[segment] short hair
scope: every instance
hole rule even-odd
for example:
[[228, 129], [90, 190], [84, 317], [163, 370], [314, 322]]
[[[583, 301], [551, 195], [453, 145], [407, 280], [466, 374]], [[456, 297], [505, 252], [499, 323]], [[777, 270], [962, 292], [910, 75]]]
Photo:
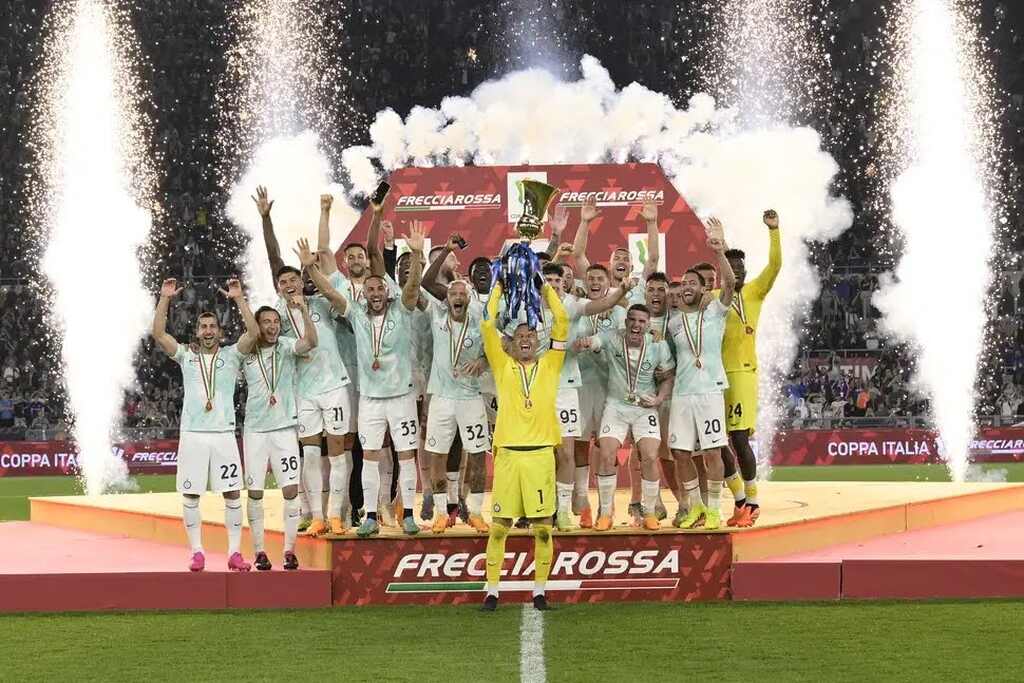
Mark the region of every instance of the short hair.
[[202, 319], [207, 318], [212, 318], [216, 322], [218, 327], [220, 327], [219, 319], [215, 313], [211, 311], [203, 311], [198, 314], [196, 321], [197, 327]]
[[612, 252], [613, 256], [616, 252], [622, 252], [626, 253], [626, 255], [631, 257], [632, 256], [630, 250], [626, 247], [617, 247], [612, 250]]
[[575, 275], [575, 270], [570, 264], [566, 264], [562, 263], [564, 264], [560, 264], [562, 271], [563, 277], [567, 277], [569, 272]]
[[684, 277], [688, 274], [694, 274], [698, 279], [699, 282], [703, 287], [706, 283], [706, 281], [702, 274], [696, 270], [691, 268], [684, 272]]
[[592, 263], [587, 269], [587, 274], [592, 271], [596, 270], [602, 272], [604, 275], [609, 276], [609, 272], [607, 268], [603, 264], [597, 263]]
[[535, 252], [538, 260], [548, 263], [551, 261], [551, 256], [545, 251], [538, 251], [540, 252]]
[[745, 260], [745, 252], [742, 250], [733, 248], [725, 251], [724, 256], [728, 259], [736, 259]]
[[705, 270], [709, 270], [716, 271], [716, 267], [706, 261], [702, 261], [692, 266], [693, 269], [698, 271]]
[[559, 277], [563, 277], [564, 275], [561, 265], [549, 262], [545, 263], [542, 269], [542, 273], [544, 276], [551, 275], [555, 275]]
[[651, 317], [651, 313], [649, 308], [644, 304], [637, 303], [630, 306], [627, 310], [627, 317], [630, 312], [636, 311], [645, 313], [649, 317]]
[[275, 281], [279, 280], [284, 274], [289, 273], [293, 273], [297, 275], [301, 278], [302, 274], [300, 270], [292, 266], [285, 265], [278, 269], [275, 275]]
[[366, 277], [363, 282], [364, 288], [371, 279], [377, 279], [381, 281], [382, 286], [386, 286], [386, 281], [384, 277], [380, 275], [375, 274], [371, 274]]
[[264, 305], [258, 308], [255, 313], [255, 319], [259, 322], [261, 315], [265, 313], [272, 313], [276, 315], [280, 320], [280, 314], [274, 307]]
[[669, 281], [667, 277], [664, 273], [660, 272], [652, 272], [647, 278], [647, 283], [654, 282], [662, 282], [668, 285]]
[[471, 271], [481, 263], [485, 263], [488, 268], [491, 266], [491, 260], [483, 256], [474, 258], [470, 263], [469, 268]]
[[364, 254], [368, 256], [368, 251], [366, 247], [362, 243], [356, 242], [351, 242], [343, 246], [342, 251], [346, 252], [351, 249], [358, 249], [362, 250]]
[[672, 280], [669, 284], [669, 289], [674, 288], [681, 287], [683, 283], [679, 280]]

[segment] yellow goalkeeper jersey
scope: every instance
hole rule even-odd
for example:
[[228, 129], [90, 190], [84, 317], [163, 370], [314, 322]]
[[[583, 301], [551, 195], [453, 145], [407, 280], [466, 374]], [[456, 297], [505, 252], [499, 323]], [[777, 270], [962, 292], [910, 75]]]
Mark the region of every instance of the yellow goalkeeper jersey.
[[772, 287], [781, 268], [782, 262], [780, 237], [778, 229], [769, 229], [769, 258], [768, 263], [761, 273], [753, 280], [746, 282], [741, 290], [735, 293], [733, 303], [727, 317], [722, 347], [722, 357], [726, 373], [748, 371], [753, 372], [757, 370], [756, 335], [762, 304]]
[[494, 377], [498, 407], [493, 443], [494, 447], [540, 447], [557, 445], [561, 440], [561, 430], [556, 411], [556, 400], [568, 333], [568, 320], [564, 307], [553, 289], [545, 284], [542, 292], [554, 318], [551, 334], [551, 348], [533, 363], [523, 364], [509, 356], [503, 348], [500, 335], [496, 327], [496, 319], [501, 298], [500, 284], [491, 292], [487, 307], [488, 315], [481, 325], [484, 350]]

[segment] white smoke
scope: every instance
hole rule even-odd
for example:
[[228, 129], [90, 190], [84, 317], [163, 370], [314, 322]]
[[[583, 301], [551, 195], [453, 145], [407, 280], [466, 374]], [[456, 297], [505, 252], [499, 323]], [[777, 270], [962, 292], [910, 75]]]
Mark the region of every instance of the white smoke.
[[[810, 128], [783, 127], [743, 132], [735, 123], [735, 111], [718, 108], [710, 95], [695, 95], [685, 108], [676, 108], [668, 96], [635, 83], [617, 90], [607, 70], [593, 57], [583, 56], [579, 81], [565, 81], [539, 69], [521, 70], [481, 85], [467, 97], [446, 97], [438, 109], [415, 108], [404, 121], [392, 109], [379, 112], [370, 130], [372, 146], [348, 157], [346, 168], [357, 192], [370, 193], [378, 176], [366, 172], [371, 158], [388, 170], [411, 164], [421, 165], [586, 163], [639, 161], [660, 163], [682, 195], [703, 216], [715, 213], [725, 222], [728, 243], [747, 252], [748, 279], [755, 277], [767, 261], [768, 235], [760, 215], [770, 207], [780, 212], [784, 265], [762, 313], [758, 344], [762, 384], [762, 418], [759, 422], [759, 437], [772, 436], [778, 417], [777, 400], [778, 387], [766, 383], [789, 370], [795, 358], [800, 334], [795, 322], [819, 293], [819, 276], [808, 259], [807, 242], [824, 242], [835, 238], [853, 222], [849, 203], [832, 195], [829, 188], [839, 166], [821, 147], [819, 135]], [[758, 451], [768, 455], [767, 442]]]
[[259, 146], [243, 177], [232, 189], [226, 210], [231, 221], [245, 230], [250, 237], [245, 259], [244, 274], [254, 305], [272, 303], [276, 297], [273, 275], [270, 271], [262, 229], [262, 220], [252, 199], [258, 185], [267, 186], [270, 199], [274, 202], [271, 215], [284, 263], [299, 266], [293, 250], [299, 238], [307, 238], [315, 247], [320, 214], [319, 199], [321, 194], [330, 192], [334, 197], [331, 218], [331, 246], [335, 251], [345, 239], [358, 218], [358, 213], [347, 203], [343, 186], [333, 181], [329, 162], [319, 146], [316, 133], [305, 131], [294, 136], [278, 136]]

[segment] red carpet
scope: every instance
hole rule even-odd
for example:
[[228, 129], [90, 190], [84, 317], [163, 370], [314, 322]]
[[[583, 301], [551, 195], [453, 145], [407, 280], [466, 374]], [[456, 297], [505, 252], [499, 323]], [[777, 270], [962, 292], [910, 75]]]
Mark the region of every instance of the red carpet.
[[883, 536], [856, 543], [851, 543], [754, 562], [735, 563], [733, 567], [732, 585], [734, 600], [817, 600], [821, 599], [1019, 597], [1024, 596], [1024, 512], [1015, 511], [947, 525]]
[[[199, 574], [188, 572], [189, 553], [184, 546], [171, 546], [125, 537], [108, 536], [26, 522], [0, 523], [0, 548], [4, 548], [4, 562], [0, 570], [0, 611], [42, 611], [318, 607], [331, 605], [331, 575], [327, 570], [314, 570], [231, 573], [226, 570], [227, 557], [223, 554], [207, 553], [207, 570]], [[280, 566], [280, 557], [272, 560]]]

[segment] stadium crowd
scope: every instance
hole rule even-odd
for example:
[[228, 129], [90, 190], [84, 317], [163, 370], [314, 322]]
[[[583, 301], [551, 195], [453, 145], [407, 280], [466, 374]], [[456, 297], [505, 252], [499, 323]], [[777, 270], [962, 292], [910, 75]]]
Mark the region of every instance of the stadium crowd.
[[[863, 113], [852, 118], [836, 105], [808, 111], [806, 122], [818, 129], [842, 168], [836, 190], [852, 201], [856, 218], [852, 229], [813, 256], [822, 274], [822, 294], [808, 319], [800, 355], [786, 389], [794, 426], [817, 428], [866, 420], [918, 424], [927, 405], [907, 387], [912, 368], [906, 349], [886, 341], [878, 328], [878, 312], [870, 303], [880, 272], [892, 266], [891, 252], [875, 248], [889, 228], [878, 204], [878, 132]], [[175, 0], [136, 8], [135, 26], [150, 72], [154, 157], [160, 159], [158, 201], [164, 210], [156, 220], [153, 273], [171, 273], [193, 284], [170, 310], [169, 331], [184, 339], [198, 310], [214, 309], [231, 336], [242, 330], [237, 312], [214, 291], [236, 268], [237, 251], [213, 249], [216, 236], [237, 233], [224, 214], [226, 195], [213, 176], [216, 123], [212, 93], [225, 66], [224, 48], [207, 28], [225, 24], [225, 3], [208, 0]], [[33, 159], [26, 143], [33, 102], [30, 93], [40, 48], [37, 40], [48, 3], [27, 0], [0, 2], [0, 329], [0, 439], [60, 438], [66, 430], [57, 341], [43, 318], [45, 287], [36, 270], [37, 245], [28, 225], [25, 170]], [[412, 4], [394, 0], [355, 0], [347, 10], [345, 52], [355, 82], [351, 88], [364, 132], [375, 111], [388, 106], [404, 114], [416, 103], [438, 103], [445, 95], [467, 92], [488, 78], [520, 65], [510, 54], [506, 3], [449, 0]], [[628, 3], [560, 2], [540, 24], [569, 27], [565, 48], [601, 58], [617, 83], [636, 81], [670, 91], [682, 102], [699, 87], [694, 61], [677, 58], [698, 19], [696, 3], [673, 4], [646, 0]], [[991, 350], [981, 382], [980, 414], [990, 421], [1013, 423], [1024, 417], [1024, 219], [1014, 213], [1006, 228], [1005, 255], [999, 259]], [[1009, 206], [1024, 206], [1017, 169], [1024, 160], [1024, 38], [1021, 3], [987, 0], [981, 4], [999, 85], [1006, 93], [1002, 137], [1009, 146]], [[858, 3], [835, 2], [830, 29], [837, 37], [829, 47], [836, 101], [852, 101], [861, 113], [869, 110], [878, 85], [878, 18]], [[138, 387], [125, 396], [125, 427], [142, 435], [176, 428], [181, 380], [167, 369], [151, 341], [144, 341], [138, 356]], [[621, 40], [606, 40], [623, 26], [630, 27]], [[848, 358], [870, 359], [850, 366]]]

